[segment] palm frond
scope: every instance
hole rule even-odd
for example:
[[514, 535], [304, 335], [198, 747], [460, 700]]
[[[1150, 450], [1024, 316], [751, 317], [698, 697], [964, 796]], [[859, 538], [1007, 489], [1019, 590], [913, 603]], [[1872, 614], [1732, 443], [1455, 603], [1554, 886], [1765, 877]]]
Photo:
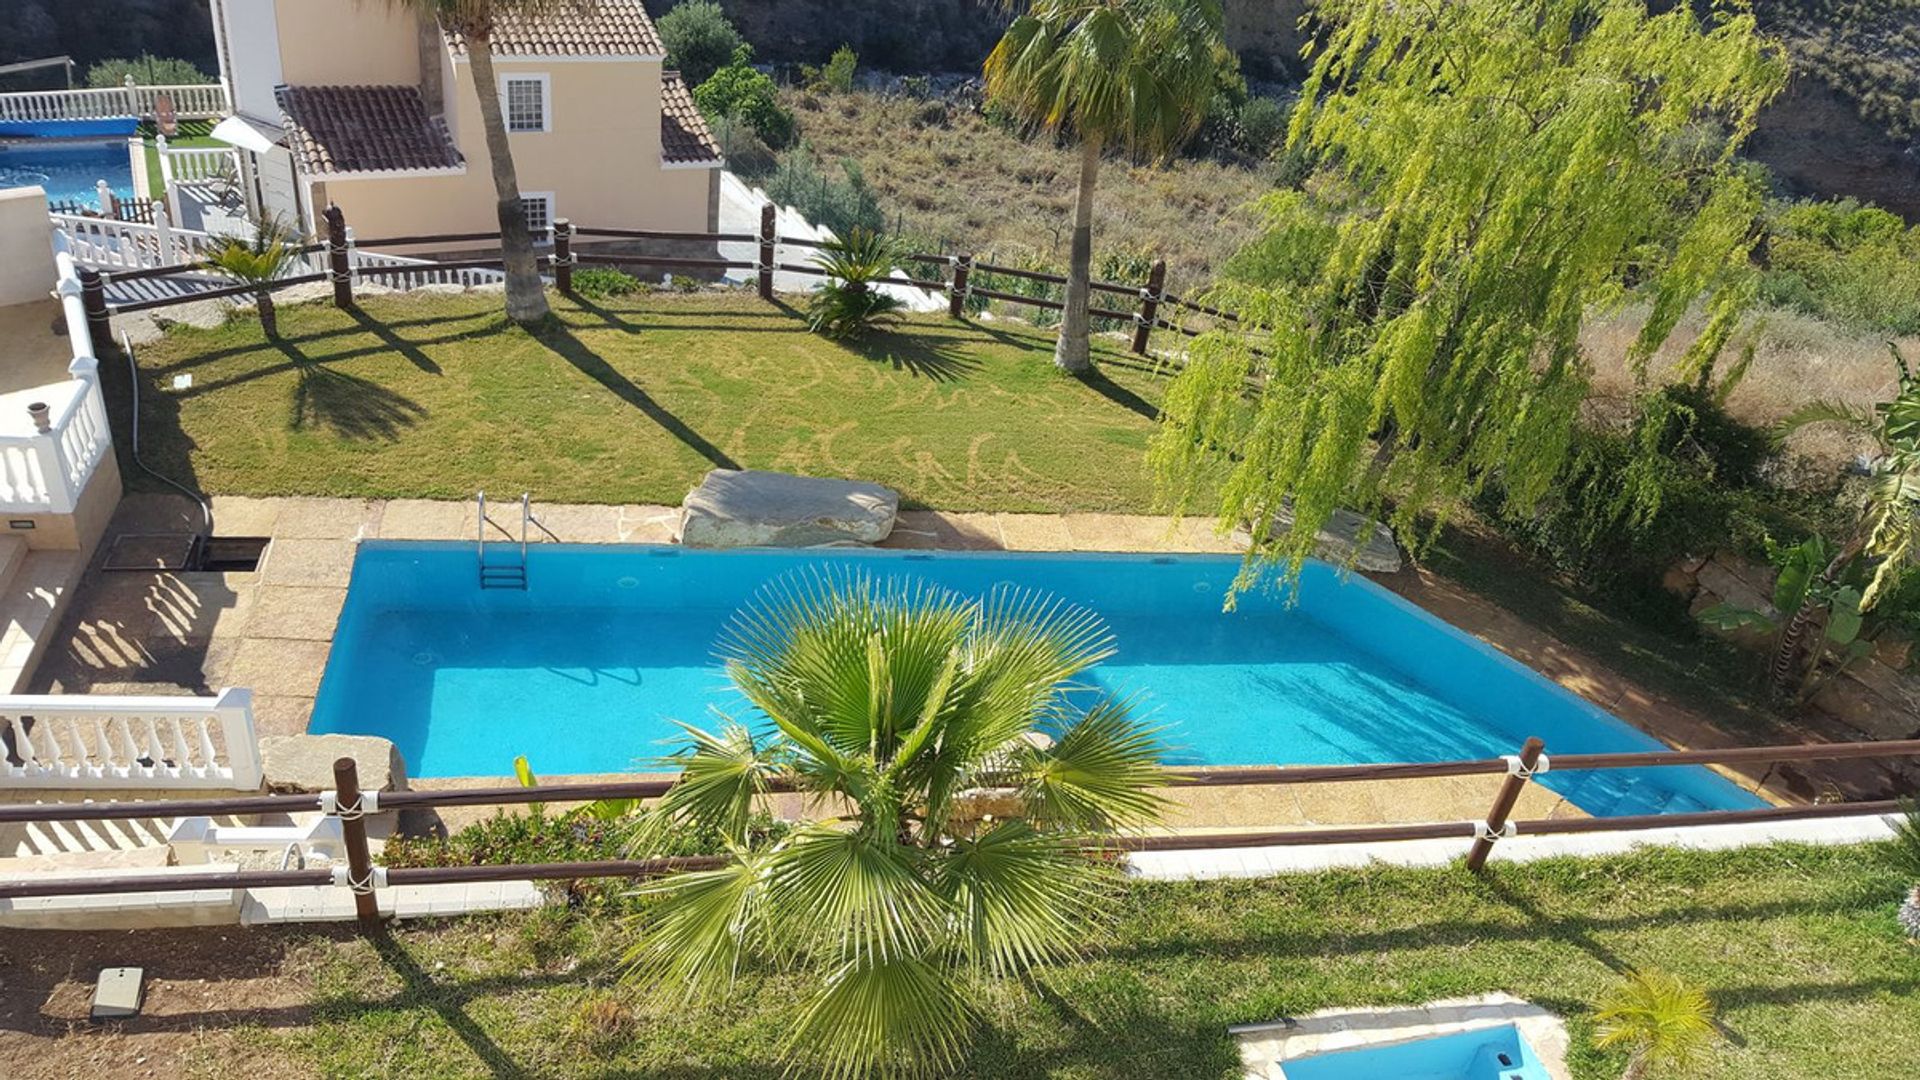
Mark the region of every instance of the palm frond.
[[1071, 836], [1041, 833], [1027, 822], [1009, 820], [971, 839], [957, 840], [939, 866], [935, 885], [956, 909], [962, 954], [995, 974], [1008, 974], [1067, 956], [1085, 937], [1088, 925], [1110, 900], [1112, 872], [1090, 859]]
[[662, 986], [685, 987], [690, 995], [711, 994], [732, 983], [744, 961], [757, 952], [779, 948], [781, 943], [765, 934], [765, 886], [761, 869], [768, 856], [763, 853], [736, 852], [733, 863], [715, 870], [676, 873], [644, 884], [637, 892], [655, 901], [629, 924], [639, 935], [623, 954], [627, 980]]
[[1809, 402], [1798, 407], [1777, 423], [1775, 429], [1778, 437], [1783, 438], [1806, 427], [1818, 424], [1835, 424], [1863, 432], [1871, 432], [1874, 426], [1872, 414], [1843, 402], [1829, 400]]
[[1138, 826], [1159, 817], [1167, 803], [1161, 792], [1167, 780], [1160, 766], [1166, 749], [1158, 730], [1135, 721], [1127, 704], [1107, 698], [1064, 727], [1051, 749], [1029, 748], [1022, 763], [1021, 785], [1031, 819], [1051, 827], [1099, 833]]
[[799, 828], [769, 854], [767, 875], [774, 920], [792, 940], [803, 941], [833, 957], [885, 961], [924, 954], [934, 943], [944, 922], [942, 901], [920, 874], [920, 852], [899, 842], [897, 834], [876, 828], [837, 829], [818, 825]]
[[1920, 882], [1920, 800], [1910, 800], [1906, 805], [1904, 812], [1895, 822], [1893, 839], [1889, 847], [1889, 853], [1897, 870], [1913, 881]]
[[661, 766], [679, 771], [678, 780], [643, 819], [635, 839], [635, 852], [645, 852], [670, 828], [712, 829], [735, 845], [744, 843], [756, 798], [767, 793], [769, 781], [779, 772], [784, 756], [777, 747], [762, 748], [746, 726], [729, 722], [716, 734], [682, 723], [678, 725], [691, 740], [686, 748], [661, 760]]
[[819, 1075], [835, 1080], [889, 1073], [947, 1074], [958, 1063], [976, 1013], [949, 970], [931, 958], [902, 956], [878, 960], [868, 957], [848, 960], [829, 973], [792, 1034], [789, 1045], [797, 1060], [809, 1055], [819, 1062]]
[[1646, 1066], [1662, 1073], [1686, 1066], [1710, 1041], [1714, 1032], [1712, 1003], [1702, 990], [1656, 969], [1630, 972], [1622, 983], [1604, 1000], [1594, 1014], [1596, 1025], [1595, 1045], [1605, 1048], [1625, 1047]]

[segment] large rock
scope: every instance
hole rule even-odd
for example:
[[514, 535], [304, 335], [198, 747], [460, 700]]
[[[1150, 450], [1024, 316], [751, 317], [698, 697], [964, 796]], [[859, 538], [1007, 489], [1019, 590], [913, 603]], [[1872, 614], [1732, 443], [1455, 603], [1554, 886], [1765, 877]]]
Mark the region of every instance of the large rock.
[[259, 739], [267, 790], [278, 793], [316, 792], [336, 789], [333, 766], [337, 758], [350, 757], [355, 761], [360, 789], [377, 791], [404, 790], [408, 787], [404, 761], [391, 741], [381, 737], [338, 734], [304, 735], [264, 736]]
[[814, 478], [763, 471], [715, 469], [687, 497], [681, 510], [680, 541], [688, 546], [717, 548], [761, 546], [798, 547], [853, 543], [872, 544], [885, 538], [892, 532], [898, 509], [898, 493], [878, 484]]
[[[1342, 567], [1352, 566], [1364, 572], [1387, 574], [1399, 572], [1403, 566], [1402, 555], [1387, 526], [1370, 522], [1359, 514], [1343, 509], [1335, 509], [1332, 516], [1316, 535], [1316, 554], [1326, 561]], [[1290, 503], [1278, 510], [1268, 534], [1277, 539], [1290, 532], [1294, 524], [1294, 514]], [[1250, 532], [1243, 528], [1239, 534], [1244, 541], [1250, 539]]]

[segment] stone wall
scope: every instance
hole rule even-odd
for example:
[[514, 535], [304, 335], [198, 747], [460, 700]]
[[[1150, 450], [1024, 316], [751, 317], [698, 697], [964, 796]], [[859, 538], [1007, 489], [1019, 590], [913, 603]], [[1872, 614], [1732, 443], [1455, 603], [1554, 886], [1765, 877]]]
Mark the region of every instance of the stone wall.
[[[1912, 642], [1896, 635], [1882, 635], [1873, 654], [1852, 665], [1838, 677], [1829, 679], [1812, 698], [1810, 706], [1868, 739], [1920, 739], [1920, 671], [1915, 670]], [[1676, 564], [1666, 575], [1666, 587], [1687, 600], [1690, 613], [1696, 615], [1722, 602], [1777, 615], [1770, 602], [1775, 574], [1772, 566], [1731, 552], [1722, 551]], [[1773, 634], [1755, 630], [1724, 631], [1702, 626], [1706, 630], [1760, 654], [1772, 650]]]

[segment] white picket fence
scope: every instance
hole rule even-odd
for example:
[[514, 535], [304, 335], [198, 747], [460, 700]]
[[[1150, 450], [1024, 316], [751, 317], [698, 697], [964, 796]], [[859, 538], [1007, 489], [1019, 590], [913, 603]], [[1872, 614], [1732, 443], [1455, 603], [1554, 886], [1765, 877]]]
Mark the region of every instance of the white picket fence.
[[165, 95], [170, 101], [176, 116], [183, 119], [205, 119], [223, 116], [230, 111], [228, 91], [224, 84], [216, 83], [52, 90], [0, 93], [0, 121], [20, 122], [101, 119], [142, 119], [154, 117], [159, 96]]
[[0, 726], [9, 738], [9, 753], [0, 766], [0, 787], [59, 789], [196, 789], [252, 791], [262, 786], [263, 772], [249, 689], [226, 689], [214, 697], [68, 695], [0, 695]]

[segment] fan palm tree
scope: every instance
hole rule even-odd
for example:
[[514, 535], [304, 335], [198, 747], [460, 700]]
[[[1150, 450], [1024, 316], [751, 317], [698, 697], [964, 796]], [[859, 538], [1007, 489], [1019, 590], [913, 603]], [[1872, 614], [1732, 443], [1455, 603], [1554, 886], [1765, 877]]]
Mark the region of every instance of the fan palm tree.
[[[1872, 481], [1858, 529], [1827, 565], [1819, 580], [1830, 587], [1858, 557], [1874, 560], [1874, 569], [1861, 595], [1858, 610], [1871, 611], [1920, 557], [1920, 383], [1896, 345], [1888, 344], [1897, 373], [1896, 396], [1867, 412], [1839, 402], [1814, 402], [1795, 411], [1780, 424], [1783, 435], [1814, 424], [1839, 424], [1873, 440], [1877, 449]], [[1776, 685], [1790, 684], [1798, 651], [1820, 608], [1811, 591], [1792, 613], [1782, 613], [1788, 619], [1776, 648], [1773, 668]]]
[[1201, 127], [1213, 96], [1215, 75], [1225, 53], [1219, 0], [1002, 0], [1022, 9], [985, 62], [984, 75], [988, 95], [1023, 121], [1079, 142], [1081, 160], [1064, 309], [1055, 358], [1060, 368], [1077, 373], [1090, 368], [1090, 324], [1091, 220], [1094, 190], [1102, 155], [1111, 147], [1158, 158], [1172, 152]]
[[548, 317], [549, 308], [519, 194], [519, 187], [492, 61], [491, 42], [497, 21], [504, 16], [534, 18], [560, 11], [575, 11], [595, 7], [595, 0], [386, 0], [390, 5], [434, 21], [442, 30], [459, 34], [464, 40], [479, 106], [497, 200], [497, 211], [506, 283], [506, 306], [508, 317], [523, 325], [538, 323]]
[[1708, 1045], [1714, 1032], [1712, 1004], [1703, 991], [1661, 971], [1632, 971], [1595, 1011], [1597, 1047], [1626, 1047], [1631, 1055], [1622, 1080], [1637, 1080], [1653, 1073], [1686, 1066]]
[[[970, 980], [1016, 973], [1082, 948], [1113, 894], [1114, 865], [1091, 851], [1089, 837], [1146, 823], [1160, 812], [1160, 743], [1119, 701], [1070, 701], [1068, 683], [1112, 652], [1111, 639], [1096, 616], [1033, 594], [1002, 590], [978, 601], [918, 583], [849, 574], [789, 578], [737, 616], [721, 645], [731, 682], [771, 726], [761, 735], [732, 720], [715, 733], [687, 727], [691, 743], [671, 759], [682, 778], [643, 820], [642, 839], [687, 827], [717, 830], [732, 846], [728, 866], [655, 881], [629, 956], [632, 974], [653, 985], [720, 991], [750, 962], [797, 967], [816, 976], [787, 1051], [829, 1076], [948, 1068], [963, 1051], [974, 1014], [965, 989]], [[746, 828], [755, 802], [777, 777], [809, 794], [831, 819], [800, 825], [777, 841], [755, 847]]]
[[281, 218], [269, 217], [253, 223], [250, 237], [230, 236], [223, 238], [221, 245], [205, 256], [202, 266], [239, 284], [253, 286], [255, 304], [265, 335], [270, 338], [277, 337], [277, 318], [271, 291], [273, 284], [302, 259], [304, 239]]

